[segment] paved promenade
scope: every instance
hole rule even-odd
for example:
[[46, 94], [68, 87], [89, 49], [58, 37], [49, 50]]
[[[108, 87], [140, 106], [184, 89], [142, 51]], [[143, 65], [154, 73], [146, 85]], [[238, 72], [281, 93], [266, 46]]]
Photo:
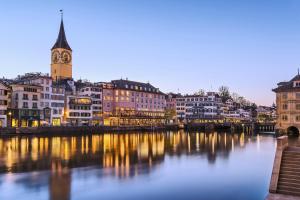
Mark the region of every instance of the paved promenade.
[[271, 193], [267, 196], [266, 200], [300, 200], [300, 197], [296, 196], [285, 195], [279, 194], [271, 194]]

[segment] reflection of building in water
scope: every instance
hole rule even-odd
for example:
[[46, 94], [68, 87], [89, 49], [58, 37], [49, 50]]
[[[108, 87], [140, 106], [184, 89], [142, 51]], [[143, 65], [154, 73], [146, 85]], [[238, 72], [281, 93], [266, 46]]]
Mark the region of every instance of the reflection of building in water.
[[97, 166], [114, 169], [114, 175], [120, 177], [128, 177], [143, 173], [148, 173], [151, 168], [164, 160], [164, 156], [199, 155], [206, 156], [211, 163], [218, 157], [228, 158], [230, 152], [237, 149], [245, 146], [248, 141], [243, 134], [216, 133], [187, 133], [180, 131], [178, 132], [156, 133], [109, 134], [91, 135], [68, 137], [24, 137], [4, 138], [0, 139], [0, 168], [1, 172], [11, 171], [12, 172], [17, 172], [43, 170], [47, 170], [52, 169], [54, 163], [62, 168], [68, 168], [90, 166]]
[[67, 168], [62, 168], [61, 163], [59, 163], [53, 162], [51, 171], [52, 173], [50, 177], [49, 175], [49, 199], [52, 200], [68, 200], [70, 199], [71, 185], [71, 173], [69, 169]]

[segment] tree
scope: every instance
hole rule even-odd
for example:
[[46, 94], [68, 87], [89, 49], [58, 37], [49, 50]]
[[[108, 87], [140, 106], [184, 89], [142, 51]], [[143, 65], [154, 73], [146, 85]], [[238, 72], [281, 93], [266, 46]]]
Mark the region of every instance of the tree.
[[219, 89], [219, 94], [222, 99], [223, 104], [224, 103], [230, 98], [231, 98], [230, 95], [229, 88], [226, 86], [221, 86]]
[[194, 95], [204, 96], [205, 94], [205, 90], [203, 89], [199, 89], [199, 91], [194, 93], [196, 94]]
[[251, 107], [250, 105], [251, 113], [252, 118], [256, 118], [257, 116], [257, 105], [254, 103], [252, 103]]
[[238, 102], [238, 98], [241, 96], [237, 93], [233, 92], [231, 95], [231, 97], [234, 102]]
[[176, 110], [174, 109], [165, 109], [165, 117], [167, 120], [171, 120], [175, 118], [176, 116]]

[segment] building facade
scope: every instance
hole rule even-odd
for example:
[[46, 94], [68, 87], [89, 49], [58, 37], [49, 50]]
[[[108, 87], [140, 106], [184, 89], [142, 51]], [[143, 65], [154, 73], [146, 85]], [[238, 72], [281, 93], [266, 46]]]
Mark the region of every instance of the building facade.
[[67, 95], [66, 97], [65, 108], [64, 121], [68, 124], [77, 126], [80, 125], [91, 125], [92, 123], [92, 98], [83, 96], [73, 95]]
[[121, 80], [114, 80], [109, 83], [102, 83], [103, 91], [103, 109], [104, 125], [138, 125], [155, 126], [160, 125], [165, 123], [165, 108], [166, 104], [165, 95], [157, 88], [148, 83], [144, 83], [119, 79]]
[[103, 115], [102, 102], [102, 88], [100, 84], [86, 83], [82, 85], [84, 86], [79, 87], [78, 92], [79, 95], [82, 96], [90, 97], [92, 101], [91, 107], [92, 111], [92, 124], [95, 125], [102, 125], [103, 123], [103, 118], [102, 113]]
[[221, 112], [220, 107], [221, 109], [222, 102], [221, 98], [215, 93], [211, 92], [208, 92], [206, 96], [198, 95], [187, 95], [180, 97], [176, 98], [176, 108], [177, 118], [179, 121], [190, 122], [203, 122], [220, 120], [222, 119]]
[[11, 89], [8, 85], [3, 82], [0, 82], [0, 128], [2, 127], [6, 127], [7, 125], [7, 118], [8, 114], [7, 111], [10, 104], [10, 98], [11, 100], [10, 93]]
[[42, 87], [38, 85], [26, 84], [18, 84], [16, 83], [11, 85], [12, 90], [11, 101], [11, 107], [12, 108], [8, 109], [9, 117], [8, 121], [9, 126], [16, 127], [35, 127], [40, 125], [40, 119], [41, 121], [40, 114], [41, 116], [40, 97]]
[[294, 77], [294, 78], [287, 82], [281, 82], [277, 84], [277, 88], [273, 89], [273, 90], [276, 94], [277, 116], [277, 120], [276, 127], [277, 131], [282, 132], [294, 134], [299, 134], [300, 124], [300, 76], [299, 74]]

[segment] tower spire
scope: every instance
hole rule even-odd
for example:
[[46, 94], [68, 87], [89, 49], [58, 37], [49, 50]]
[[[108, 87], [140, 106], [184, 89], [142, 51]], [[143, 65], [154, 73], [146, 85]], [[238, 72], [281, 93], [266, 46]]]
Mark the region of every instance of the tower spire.
[[51, 50], [58, 48], [61, 48], [66, 49], [72, 51], [72, 50], [69, 45], [67, 41], [64, 28], [63, 17], [63, 10], [60, 10], [61, 18], [60, 30], [59, 31], [58, 37], [55, 44], [54, 45]]

